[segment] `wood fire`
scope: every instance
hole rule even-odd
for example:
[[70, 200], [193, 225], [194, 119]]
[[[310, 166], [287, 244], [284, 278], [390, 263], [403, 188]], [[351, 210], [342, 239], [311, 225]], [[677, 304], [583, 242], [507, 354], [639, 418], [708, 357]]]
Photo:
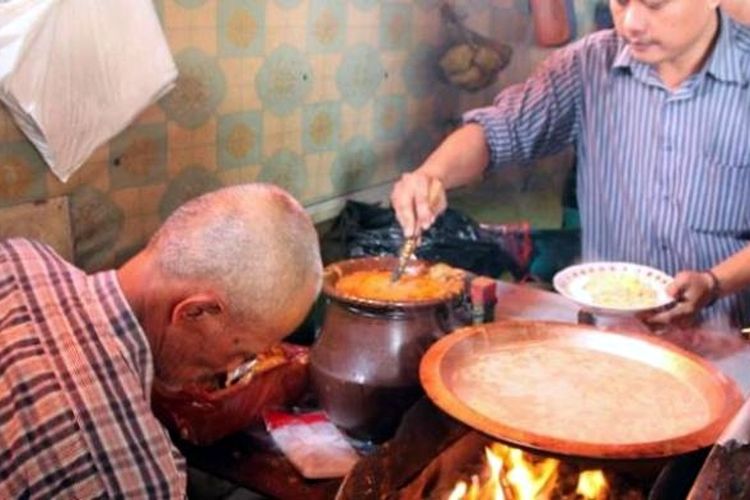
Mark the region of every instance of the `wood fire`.
[[[533, 457], [521, 450], [497, 443], [485, 449], [486, 467], [486, 477], [481, 478], [474, 474], [469, 482], [459, 480], [447, 500], [550, 500], [558, 498], [569, 498], [561, 492], [560, 477], [560, 461], [556, 459]], [[609, 486], [602, 470], [586, 470], [578, 474], [577, 485], [570, 498], [589, 500], [604, 500], [608, 498]]]

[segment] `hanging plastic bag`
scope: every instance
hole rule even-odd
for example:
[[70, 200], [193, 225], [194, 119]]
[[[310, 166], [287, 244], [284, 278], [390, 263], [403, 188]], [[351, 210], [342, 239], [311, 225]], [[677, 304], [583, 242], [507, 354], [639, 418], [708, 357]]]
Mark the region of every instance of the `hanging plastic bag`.
[[151, 0], [0, 0], [0, 98], [6, 105], [21, 129], [36, 147], [57, 177], [65, 182], [95, 149], [125, 128], [143, 109], [157, 100], [173, 86], [177, 72]]
[[40, 25], [47, 16], [51, 7], [55, 4], [55, 0], [17, 0], [4, 2], [0, 0], [0, 80], [4, 79], [16, 65], [24, 48], [34, 37]]

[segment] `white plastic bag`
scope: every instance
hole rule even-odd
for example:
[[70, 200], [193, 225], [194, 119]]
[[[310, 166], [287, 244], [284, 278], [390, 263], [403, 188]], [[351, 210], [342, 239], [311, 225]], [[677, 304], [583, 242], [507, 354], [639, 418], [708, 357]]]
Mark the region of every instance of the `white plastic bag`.
[[16, 65], [25, 45], [33, 38], [39, 26], [46, 17], [51, 7], [55, 4], [55, 0], [12, 0], [4, 2], [0, 0], [0, 80], [4, 79]]
[[0, 99], [6, 104], [17, 123], [40, 152], [55, 174], [65, 182], [95, 149], [121, 131], [145, 108], [171, 89], [178, 74], [151, 0], [0, 0]]
[[302, 414], [295, 414], [272, 410], [266, 410], [263, 415], [266, 427], [278, 447], [301, 474], [303, 476], [310, 479], [332, 478], [345, 476], [358, 460], [358, 455], [341, 432], [328, 419], [324, 412], [318, 411]]

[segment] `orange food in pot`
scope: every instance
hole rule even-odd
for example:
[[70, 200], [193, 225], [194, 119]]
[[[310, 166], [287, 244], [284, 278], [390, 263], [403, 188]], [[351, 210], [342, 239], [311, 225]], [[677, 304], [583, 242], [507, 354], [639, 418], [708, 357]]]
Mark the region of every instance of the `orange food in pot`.
[[343, 295], [363, 299], [396, 302], [430, 300], [447, 298], [460, 292], [463, 286], [463, 272], [443, 264], [437, 264], [432, 266], [425, 272], [414, 274], [405, 273], [395, 282], [391, 282], [391, 270], [371, 270], [357, 271], [342, 277], [336, 282], [335, 290]]

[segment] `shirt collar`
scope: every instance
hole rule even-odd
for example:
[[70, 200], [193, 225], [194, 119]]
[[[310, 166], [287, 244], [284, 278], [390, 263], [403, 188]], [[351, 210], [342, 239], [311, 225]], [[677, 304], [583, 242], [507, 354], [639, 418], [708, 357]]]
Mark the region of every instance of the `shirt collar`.
[[626, 71], [645, 82], [657, 83], [652, 81], [654, 77], [650, 77], [651, 73], [651, 66], [641, 62], [633, 57], [630, 47], [621, 36], [617, 36], [617, 51], [612, 66], [613, 70]]
[[139, 377], [147, 399], [149, 398], [153, 379], [153, 359], [148, 340], [126, 298], [114, 270], [106, 270], [88, 276], [99, 303], [108, 319], [111, 330], [123, 357], [131, 368]]
[[643, 65], [642, 63], [633, 58], [630, 47], [621, 36], [617, 36], [617, 51], [612, 65], [613, 69], [633, 69], [634, 66]]
[[[719, 36], [707, 63], [702, 71], [719, 80], [738, 83], [744, 83], [748, 80], [741, 68], [741, 59], [742, 55], [733, 41], [735, 34], [736, 27], [734, 23], [723, 11], [719, 10], [720, 21]], [[612, 69], [628, 69], [634, 74], [647, 75], [650, 69], [648, 65], [637, 60], [633, 57], [629, 46], [622, 38], [618, 37], [617, 52], [612, 65]]]
[[720, 29], [719, 36], [713, 51], [706, 65], [706, 72], [719, 80], [736, 83], [745, 83], [748, 77], [743, 73], [741, 63], [742, 55], [734, 41], [736, 26], [734, 22], [725, 13], [720, 10]]

